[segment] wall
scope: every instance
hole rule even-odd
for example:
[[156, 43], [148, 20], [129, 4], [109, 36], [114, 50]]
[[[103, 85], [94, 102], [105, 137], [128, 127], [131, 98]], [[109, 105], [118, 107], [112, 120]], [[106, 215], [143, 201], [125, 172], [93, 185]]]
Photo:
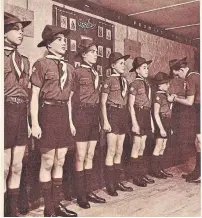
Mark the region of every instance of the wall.
[[[97, 16], [93, 15], [93, 16], [114, 24], [115, 36], [115, 51], [120, 51], [118, 52], [124, 53], [124, 39], [128, 39], [140, 42], [141, 44], [141, 55], [147, 59], [152, 59], [153, 61], [150, 68], [150, 75], [152, 76], [159, 71], [163, 71], [168, 72], [168, 61], [175, 58], [179, 58], [187, 56], [190, 63], [190, 67], [194, 67], [194, 50], [196, 49], [191, 46], [183, 44], [169, 40], [150, 34], [119, 24]], [[5, 0], [5, 4], [6, 3], [29, 9], [30, 10], [34, 11], [34, 38], [26, 37], [25, 38], [23, 43], [19, 50], [30, 58], [31, 64], [36, 60], [41, 57], [44, 53], [44, 48], [37, 48], [37, 44], [41, 41], [41, 34], [43, 29], [46, 24], [52, 24], [52, 6], [53, 4], [71, 9], [71, 8], [55, 2], [48, 0]], [[127, 68], [130, 69], [131, 67], [132, 60], [127, 61]], [[87, 15], [89, 13], [83, 12]], [[80, 10], [72, 9], [76, 11]]]

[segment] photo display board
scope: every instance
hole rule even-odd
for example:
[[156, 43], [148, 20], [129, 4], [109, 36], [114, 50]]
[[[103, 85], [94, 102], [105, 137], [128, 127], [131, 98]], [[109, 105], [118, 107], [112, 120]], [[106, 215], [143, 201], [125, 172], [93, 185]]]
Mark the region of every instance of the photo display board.
[[78, 57], [76, 57], [78, 51], [77, 50], [79, 44], [81, 40], [86, 38], [91, 39], [96, 43], [98, 50], [98, 57], [97, 62], [95, 68], [103, 79], [106, 75], [110, 75], [110, 70], [108, 70], [108, 60], [109, 56], [113, 51], [114, 47], [113, 43], [114, 39], [114, 26], [111, 24], [96, 18], [60, 7], [53, 5], [53, 25], [59, 26], [65, 28], [70, 29], [71, 31], [67, 38], [67, 47], [66, 58], [70, 64], [76, 67], [80, 66], [82, 60]]

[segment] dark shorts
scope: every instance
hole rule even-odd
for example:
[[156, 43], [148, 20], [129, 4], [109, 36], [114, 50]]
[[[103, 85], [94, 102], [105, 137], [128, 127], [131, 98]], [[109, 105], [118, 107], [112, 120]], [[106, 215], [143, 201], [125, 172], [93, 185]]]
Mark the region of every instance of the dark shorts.
[[[136, 116], [137, 122], [140, 128], [140, 135], [139, 133], [140, 136], [147, 135], [150, 131], [151, 133], [151, 119], [150, 110], [146, 109], [142, 109], [137, 107], [134, 107]], [[133, 135], [138, 135], [135, 133], [133, 133]]]
[[68, 107], [66, 106], [54, 105], [49, 105], [45, 104], [42, 106], [40, 106], [39, 111], [39, 124], [41, 128], [42, 132], [42, 136], [39, 140], [37, 139], [36, 139], [39, 146], [39, 148], [46, 148], [50, 150], [52, 149], [63, 148], [70, 146], [74, 143], [73, 137], [71, 133], [70, 128], [68, 114]]
[[200, 134], [200, 104], [195, 104], [196, 118], [196, 134]]
[[16, 104], [16, 103], [5, 102], [4, 109], [4, 149], [7, 149], [12, 148], [15, 146], [22, 146], [27, 145], [28, 141], [28, 136], [27, 117], [27, 104], [25, 103]]
[[129, 113], [126, 107], [124, 108], [120, 108], [109, 106], [107, 106], [107, 114], [109, 123], [111, 126], [111, 133], [122, 135], [120, 134], [126, 134], [129, 130]]
[[76, 129], [76, 133], [75, 138], [76, 142], [96, 141], [100, 140], [99, 139], [99, 107], [80, 107], [82, 108], [77, 108], [73, 109], [73, 122]]
[[161, 121], [165, 131], [166, 131], [167, 135], [166, 137], [162, 137], [160, 133], [160, 130], [157, 124], [155, 122], [155, 136], [156, 138], [160, 138], [169, 139], [171, 136], [171, 118], [167, 117], [162, 117], [160, 114]]

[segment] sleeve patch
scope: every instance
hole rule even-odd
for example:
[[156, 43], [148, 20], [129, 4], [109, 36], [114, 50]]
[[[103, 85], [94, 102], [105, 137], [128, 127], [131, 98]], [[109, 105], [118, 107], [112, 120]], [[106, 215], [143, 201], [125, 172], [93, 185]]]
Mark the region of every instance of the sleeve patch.
[[108, 88], [108, 84], [104, 84], [103, 88], [104, 86], [104, 88]]
[[132, 87], [131, 86], [130, 91], [133, 91], [135, 89]]
[[160, 99], [159, 95], [158, 97], [157, 95], [156, 100], [159, 101]]
[[32, 69], [33, 74], [36, 70], [36, 67], [34, 66]]

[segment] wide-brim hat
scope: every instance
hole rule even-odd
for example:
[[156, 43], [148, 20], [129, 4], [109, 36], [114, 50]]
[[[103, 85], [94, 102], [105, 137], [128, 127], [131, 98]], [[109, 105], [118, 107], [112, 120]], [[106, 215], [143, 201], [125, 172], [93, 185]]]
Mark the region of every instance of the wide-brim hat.
[[134, 60], [132, 65], [133, 65], [132, 69], [128, 72], [133, 72], [143, 64], [147, 63], [145, 64], [149, 65], [152, 61], [152, 60], [147, 61], [145, 58], [140, 57], [136, 57]]
[[36, 46], [38, 47], [42, 47], [47, 45], [47, 42], [52, 41], [56, 35], [60, 34], [64, 34], [62, 35], [67, 36], [70, 32], [70, 30], [68, 29], [62, 28], [57, 26], [51, 25], [46, 25], [42, 33], [42, 38], [43, 40]]
[[131, 55], [122, 55], [121, 53], [117, 52], [112, 52], [109, 57], [109, 66], [110, 68], [112, 64], [121, 59], [127, 60], [130, 56]]
[[76, 56], [80, 56], [88, 50], [91, 46], [95, 46], [97, 47], [96, 43], [92, 40], [90, 39], [82, 39], [79, 44], [78, 47], [77, 51], [78, 51], [76, 55]]
[[180, 68], [182, 66], [186, 64], [187, 64], [187, 57], [185, 57], [181, 59], [173, 59], [169, 61], [169, 65], [170, 69]]
[[159, 85], [170, 82], [170, 80], [173, 78], [171, 77], [167, 74], [163, 72], [158, 72], [153, 79], [153, 83], [154, 83], [158, 85]]
[[4, 27], [11, 24], [21, 23], [23, 27], [23, 28], [29, 25], [32, 21], [22, 21], [17, 17], [7, 12], [4, 12]]

